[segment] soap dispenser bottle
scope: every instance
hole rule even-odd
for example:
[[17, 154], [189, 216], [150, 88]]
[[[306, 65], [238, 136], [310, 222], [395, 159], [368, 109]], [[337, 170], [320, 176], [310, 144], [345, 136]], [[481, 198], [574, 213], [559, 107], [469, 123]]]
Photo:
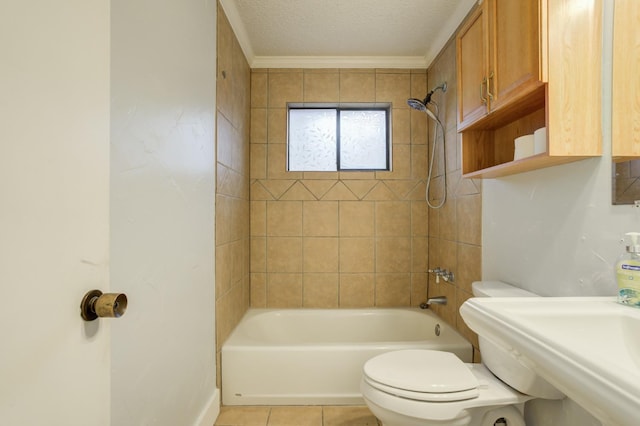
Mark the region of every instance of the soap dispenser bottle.
[[625, 234], [631, 244], [626, 246], [626, 253], [622, 255], [616, 264], [615, 272], [618, 289], [618, 302], [622, 304], [636, 307], [640, 307], [640, 246], [639, 241], [640, 237], [640, 233], [636, 232], [630, 232]]

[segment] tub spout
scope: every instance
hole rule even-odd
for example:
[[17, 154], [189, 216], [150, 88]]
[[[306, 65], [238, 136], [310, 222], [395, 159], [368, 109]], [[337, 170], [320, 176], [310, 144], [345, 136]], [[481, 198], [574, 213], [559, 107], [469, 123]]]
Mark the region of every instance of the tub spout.
[[422, 309], [426, 309], [432, 304], [446, 305], [447, 303], [447, 297], [445, 296], [436, 296], [438, 297], [429, 298], [426, 302], [421, 304], [420, 307]]

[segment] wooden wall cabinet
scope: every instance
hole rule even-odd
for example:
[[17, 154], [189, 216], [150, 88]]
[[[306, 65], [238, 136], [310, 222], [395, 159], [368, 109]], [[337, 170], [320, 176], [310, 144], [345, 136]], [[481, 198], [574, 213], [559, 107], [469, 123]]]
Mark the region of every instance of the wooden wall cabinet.
[[640, 157], [640, 16], [640, 0], [616, 0], [614, 7], [614, 28], [612, 118], [612, 155], [615, 161], [623, 161]]
[[538, 9], [538, 0], [485, 0], [477, 9], [461, 30], [457, 38], [458, 81], [460, 86], [459, 100], [458, 128], [462, 130], [482, 117], [507, 105], [537, 89], [543, 84], [540, 77], [540, 61]]
[[[485, 0], [461, 28], [457, 36], [458, 82], [458, 129], [462, 137], [462, 172], [464, 177], [489, 178], [504, 176], [601, 155], [601, 90], [602, 0]], [[514, 139], [547, 126], [547, 152], [514, 161]], [[473, 96], [480, 96], [483, 109], [474, 105]], [[482, 50], [481, 58], [474, 58], [478, 50]], [[481, 76], [479, 84], [473, 81]]]

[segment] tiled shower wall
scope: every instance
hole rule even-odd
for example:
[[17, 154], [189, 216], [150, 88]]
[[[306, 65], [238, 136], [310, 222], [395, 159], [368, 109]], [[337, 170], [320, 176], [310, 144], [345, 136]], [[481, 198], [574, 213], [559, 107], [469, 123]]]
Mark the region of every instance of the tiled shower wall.
[[[434, 275], [429, 276], [429, 297], [444, 295], [449, 299], [446, 306], [431, 306], [444, 320], [456, 327], [477, 348], [477, 337], [465, 324], [459, 314], [459, 306], [471, 296], [471, 282], [481, 280], [481, 180], [461, 179], [461, 156], [460, 141], [456, 126], [456, 52], [455, 39], [452, 38], [429, 68], [428, 80], [431, 89], [447, 81], [447, 89], [445, 93], [438, 92], [432, 97], [439, 105], [439, 117], [445, 128], [445, 148], [443, 157], [442, 131], [438, 132], [438, 142], [435, 159], [438, 166], [434, 168], [431, 184], [430, 199], [436, 204], [442, 199], [445, 174], [442, 165], [446, 157], [446, 201], [442, 208], [430, 211], [428, 232], [429, 246], [429, 268], [439, 267], [454, 272], [454, 283], [448, 283], [441, 280], [437, 284]], [[433, 136], [433, 121], [430, 121], [430, 131]]]
[[[417, 306], [426, 299], [429, 214], [424, 197], [427, 172], [427, 122], [424, 114], [412, 110], [405, 104], [408, 97], [424, 97], [426, 90], [426, 70], [363, 69], [253, 69], [251, 76], [251, 307], [312, 307], [334, 308], [388, 306]], [[286, 172], [286, 146], [287, 102], [392, 102], [393, 172]]]
[[[249, 307], [249, 252], [250, 248], [249, 233], [249, 180], [250, 70], [243, 53], [222, 9], [218, 5], [217, 36], [217, 112], [216, 217], [216, 272], [215, 277], [216, 293], [216, 357], [219, 364], [221, 346]], [[218, 368], [217, 380], [222, 377]]]

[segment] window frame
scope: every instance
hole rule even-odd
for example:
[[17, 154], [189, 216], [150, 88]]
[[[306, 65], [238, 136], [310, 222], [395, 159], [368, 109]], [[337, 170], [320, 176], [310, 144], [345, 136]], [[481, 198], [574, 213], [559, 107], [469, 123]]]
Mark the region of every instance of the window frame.
[[[347, 104], [341, 103], [337, 104], [329, 103], [287, 103], [287, 110], [286, 137], [286, 172], [313, 172], [324, 173], [347, 172], [392, 172], [392, 108], [390, 103], [351, 103]], [[336, 170], [290, 170], [290, 110], [336, 110]], [[340, 160], [341, 152], [340, 127], [341, 122], [340, 119], [342, 111], [381, 111], [385, 113], [386, 132], [385, 137], [386, 146], [385, 149], [385, 154], [386, 168], [362, 168], [356, 169], [350, 168], [342, 169]]]

